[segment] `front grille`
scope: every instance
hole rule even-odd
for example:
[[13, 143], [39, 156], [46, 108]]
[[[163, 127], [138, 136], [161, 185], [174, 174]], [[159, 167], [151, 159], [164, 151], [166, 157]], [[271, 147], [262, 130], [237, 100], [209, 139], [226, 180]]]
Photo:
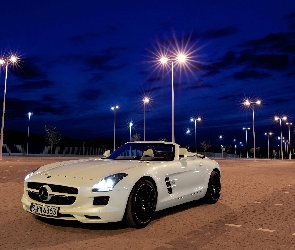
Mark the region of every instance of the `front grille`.
[[[28, 195], [31, 199], [45, 204], [64, 205], [69, 205], [73, 204], [76, 200], [76, 196], [78, 193], [78, 189], [73, 187], [43, 183], [33, 182], [29, 182], [27, 183], [28, 191]], [[45, 185], [50, 187], [52, 193], [48, 194], [50, 195], [50, 199], [48, 201], [44, 200], [41, 199], [39, 193], [40, 188], [41, 188]]]
[[45, 183], [29, 182], [28, 183], [28, 188], [38, 190], [44, 185], [48, 185], [51, 189], [54, 192], [61, 193], [74, 194], [78, 194], [78, 189], [73, 187], [64, 186], [60, 185], [49, 184]]
[[29, 191], [28, 192], [28, 196], [32, 199], [39, 202], [47, 204], [64, 205], [70, 205], [74, 203], [76, 199], [76, 197], [74, 196], [54, 195], [52, 195], [50, 200], [49, 201], [45, 201], [41, 200], [39, 196], [39, 192]]

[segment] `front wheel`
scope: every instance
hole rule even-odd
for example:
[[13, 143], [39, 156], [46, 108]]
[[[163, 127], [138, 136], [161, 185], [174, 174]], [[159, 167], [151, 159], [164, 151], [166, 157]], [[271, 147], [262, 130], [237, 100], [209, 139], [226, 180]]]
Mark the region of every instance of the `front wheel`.
[[215, 204], [218, 200], [220, 196], [221, 186], [220, 178], [220, 174], [217, 171], [213, 170], [210, 175], [207, 191], [205, 197], [206, 202], [210, 204]]
[[127, 223], [130, 227], [142, 228], [148, 225], [151, 221], [156, 209], [157, 199], [157, 193], [154, 185], [151, 181], [142, 179], [137, 182], [133, 188], [128, 199], [125, 214], [125, 219]]

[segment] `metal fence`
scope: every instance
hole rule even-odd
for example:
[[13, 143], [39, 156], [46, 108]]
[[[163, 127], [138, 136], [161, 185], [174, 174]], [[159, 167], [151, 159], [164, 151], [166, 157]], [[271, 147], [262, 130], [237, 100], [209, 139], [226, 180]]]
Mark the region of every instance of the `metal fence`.
[[[62, 156], [79, 155], [91, 155], [95, 156], [97, 155], [101, 155], [105, 152], [106, 148], [102, 147], [101, 148], [83, 147], [72, 147], [52, 146], [54, 147], [48, 146], [30, 146], [29, 151], [29, 155], [58, 155]], [[3, 155], [25, 155], [27, 154], [26, 147], [21, 145], [9, 144], [4, 144], [2, 149]]]
[[[48, 146], [30, 146], [29, 151], [29, 155], [40, 155], [71, 156], [83, 155], [86, 156], [101, 156], [108, 148], [102, 147], [97, 148], [89, 147], [80, 147], [52, 146], [54, 147]], [[3, 144], [3, 155], [27, 155], [26, 147], [22, 145], [10, 144]], [[202, 154], [209, 158], [240, 158], [240, 156], [236, 154], [228, 154], [225, 152], [221, 153], [205, 152], [198, 152], [198, 154]]]

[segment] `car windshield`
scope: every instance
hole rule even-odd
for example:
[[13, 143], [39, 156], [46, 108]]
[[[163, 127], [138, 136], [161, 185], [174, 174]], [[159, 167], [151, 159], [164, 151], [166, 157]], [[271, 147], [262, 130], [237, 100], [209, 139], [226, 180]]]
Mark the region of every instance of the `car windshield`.
[[173, 144], [161, 143], [147, 143], [144, 142], [140, 143], [127, 143], [123, 145], [114, 151], [108, 158], [109, 159], [120, 160], [132, 160], [153, 161], [172, 161], [174, 160], [175, 152], [175, 147]]

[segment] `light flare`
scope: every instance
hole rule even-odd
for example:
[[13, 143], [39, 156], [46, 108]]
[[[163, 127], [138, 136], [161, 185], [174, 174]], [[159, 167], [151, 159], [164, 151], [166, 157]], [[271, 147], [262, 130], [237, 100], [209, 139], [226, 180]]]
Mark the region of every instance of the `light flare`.
[[156, 45], [153, 50], [148, 50], [151, 54], [151, 59], [152, 67], [154, 67], [153, 71], [157, 71], [164, 68], [168, 69], [161, 73], [169, 75], [172, 61], [174, 62], [174, 66], [175, 70], [180, 69], [180, 70], [177, 74], [180, 80], [182, 71], [186, 74], [187, 79], [189, 74], [195, 75], [195, 72], [200, 69], [198, 65], [204, 64], [204, 62], [200, 61], [201, 55], [198, 54], [198, 51], [202, 49], [205, 45], [197, 47], [196, 45], [198, 41], [192, 43], [191, 39], [192, 35], [185, 35], [180, 39], [176, 37], [175, 33], [172, 33], [172, 38], [165, 38], [161, 41], [157, 40]]

